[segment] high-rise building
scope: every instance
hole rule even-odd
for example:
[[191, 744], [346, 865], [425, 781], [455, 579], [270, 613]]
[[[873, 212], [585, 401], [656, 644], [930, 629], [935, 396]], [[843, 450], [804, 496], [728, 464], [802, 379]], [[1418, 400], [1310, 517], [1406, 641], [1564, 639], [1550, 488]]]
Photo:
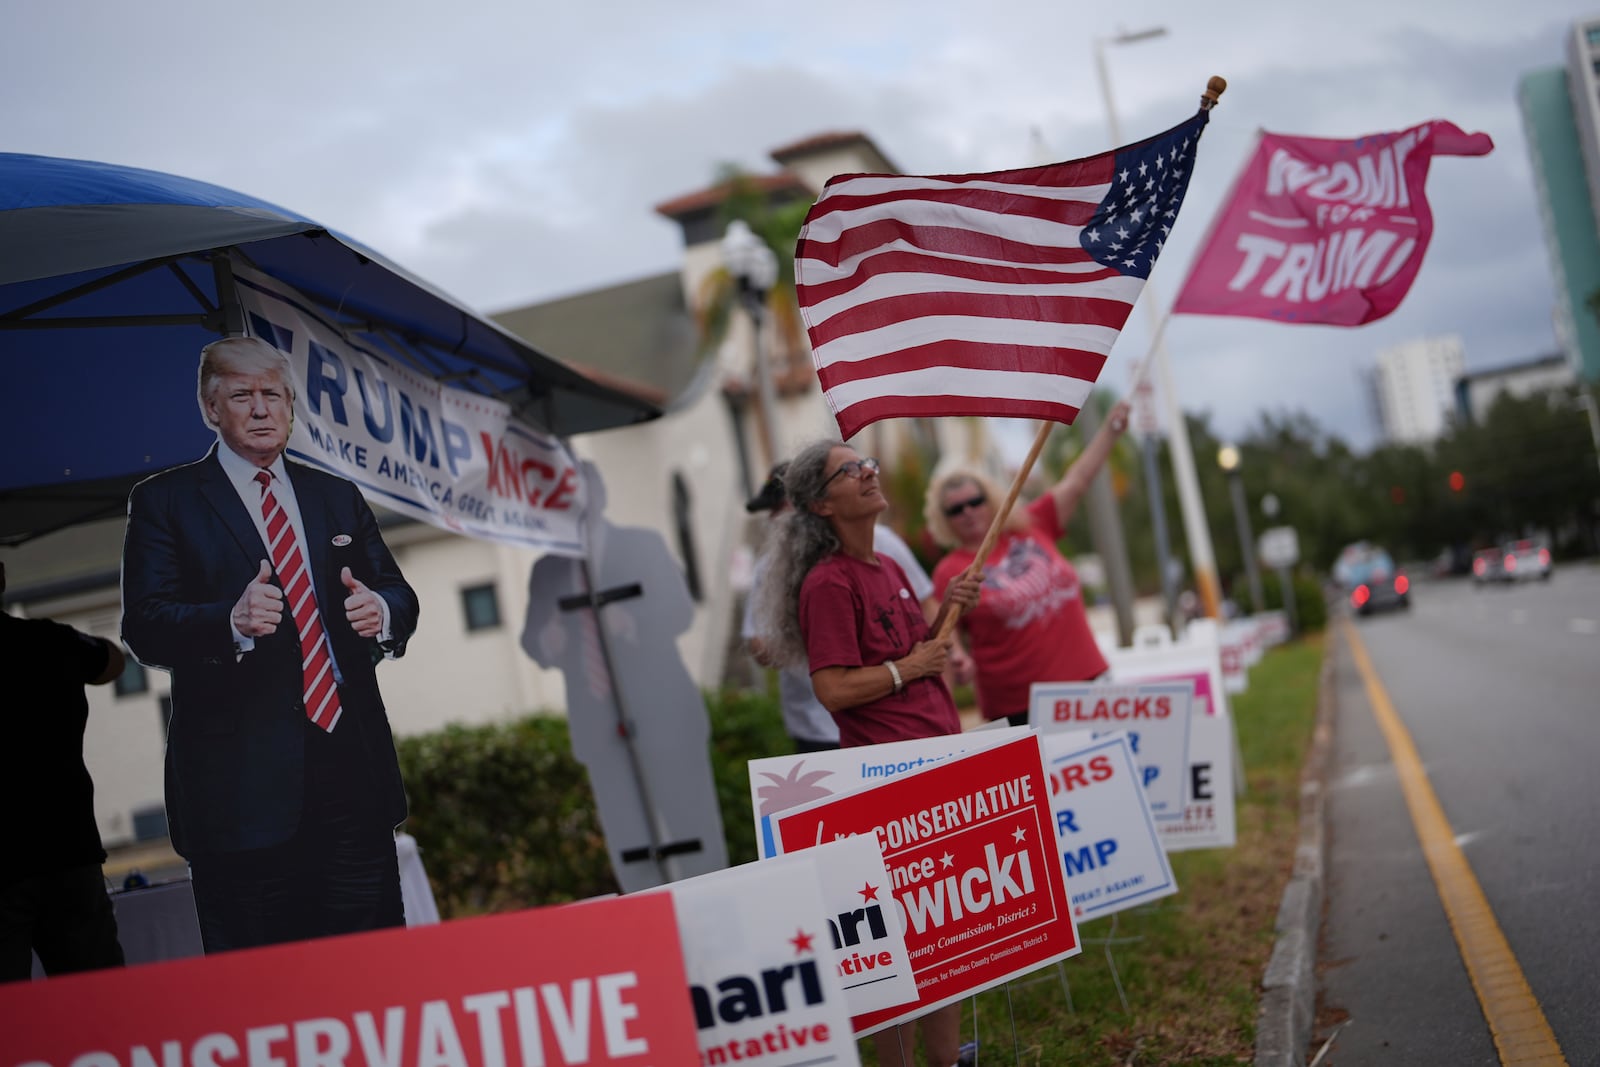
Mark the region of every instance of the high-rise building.
[[1600, 382], [1600, 232], [1600, 88], [1600, 20], [1599, 16], [1576, 21], [1568, 34], [1566, 65], [1530, 72], [1521, 79], [1518, 90], [1555, 290], [1554, 320], [1557, 337], [1575, 373], [1589, 382]]
[[1388, 443], [1403, 444], [1426, 443], [1438, 437], [1444, 430], [1455, 407], [1455, 381], [1463, 372], [1463, 351], [1461, 339], [1455, 335], [1416, 340], [1379, 351], [1373, 379], [1384, 437]]

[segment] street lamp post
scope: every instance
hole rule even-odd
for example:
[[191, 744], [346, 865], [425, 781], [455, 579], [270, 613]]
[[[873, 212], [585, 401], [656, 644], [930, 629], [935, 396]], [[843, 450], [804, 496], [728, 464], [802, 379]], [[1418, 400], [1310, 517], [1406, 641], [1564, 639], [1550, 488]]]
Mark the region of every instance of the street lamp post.
[[[1204, 613], [1211, 618], [1220, 618], [1220, 598], [1217, 583], [1215, 561], [1187, 428], [1177, 395], [1169, 360], [1164, 346], [1155, 291], [1147, 281], [1141, 301], [1145, 306], [1154, 342], [1150, 358], [1150, 372], [1157, 376], [1167, 428], [1167, 438], [1193, 576]], [[1094, 57], [1113, 147], [1123, 144], [1105, 54], [1105, 46], [1135, 43], [1166, 36], [1167, 28], [1158, 26], [1132, 32], [1122, 31], [1108, 38], [1095, 38]]]
[[1106, 106], [1113, 147], [1119, 147], [1122, 143], [1119, 121], [1117, 117], [1105, 55], [1105, 45], [1110, 44], [1120, 45], [1140, 42], [1165, 36], [1167, 32], [1166, 27], [1159, 26], [1131, 32], [1121, 31], [1108, 38], [1095, 38], [1094, 51], [1102, 96]]
[[1225, 445], [1218, 451], [1218, 463], [1228, 477], [1233, 508], [1254, 612], [1264, 611], [1264, 600], [1249, 519], [1247, 502], [1240, 469], [1240, 455], [1238, 449], [1232, 445]]
[[765, 346], [766, 298], [777, 279], [778, 267], [775, 253], [742, 219], [734, 219], [727, 228], [720, 246], [724, 265], [737, 284], [740, 300], [750, 317], [754, 339], [754, 358], [762, 425], [762, 442], [768, 467], [778, 461], [776, 425], [777, 409], [775, 389]]
[[[1117, 626], [1119, 646], [1131, 645], [1135, 624], [1133, 608], [1134, 588], [1124, 535], [1108, 468], [1102, 468], [1089, 483], [1085, 502], [1093, 544], [1103, 563]], [[1113, 144], [1120, 145], [1120, 135], [1103, 54], [1103, 41], [1096, 39], [1095, 53]], [[1100, 426], [1100, 415], [1091, 403], [1084, 403], [1075, 422], [1086, 441], [1092, 439]], [[1132, 42], [1163, 34], [1163, 29], [1132, 34], [1118, 34], [1110, 43]]]

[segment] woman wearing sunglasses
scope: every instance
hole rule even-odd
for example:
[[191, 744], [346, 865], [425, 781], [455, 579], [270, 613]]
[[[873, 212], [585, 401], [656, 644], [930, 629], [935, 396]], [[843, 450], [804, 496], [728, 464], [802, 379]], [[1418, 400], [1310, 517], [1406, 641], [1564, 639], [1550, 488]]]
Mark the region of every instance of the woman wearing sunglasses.
[[[981, 601], [962, 620], [962, 630], [976, 670], [975, 691], [985, 719], [1008, 719], [1013, 726], [1027, 724], [1029, 691], [1032, 682], [1083, 681], [1102, 675], [1108, 668], [1090, 629], [1076, 570], [1055, 548], [1078, 504], [1128, 424], [1129, 404], [1121, 401], [1113, 407], [1093, 439], [1050, 491], [1025, 508], [1013, 508], [985, 562]], [[937, 596], [970, 566], [1005, 496], [984, 474], [957, 468], [936, 478], [927, 491], [925, 517], [935, 539], [951, 549], [932, 572]]]
[[[876, 519], [888, 506], [879, 484], [878, 463], [837, 442], [821, 441], [802, 450], [789, 462], [783, 486], [792, 508], [774, 520], [762, 561], [767, 573], [756, 608], [769, 654], [777, 664], [807, 664], [816, 696], [839, 725], [841, 748], [958, 733], [962, 729], [955, 705], [942, 677], [951, 641], [929, 639], [946, 614], [965, 611], [978, 602], [980, 578], [948, 581], [932, 626], [899, 565], [872, 550]], [[959, 1062], [960, 1003], [934, 1010], [920, 1019], [928, 1063], [943, 1066]], [[902, 1027], [874, 1034], [880, 1065], [909, 1064]]]

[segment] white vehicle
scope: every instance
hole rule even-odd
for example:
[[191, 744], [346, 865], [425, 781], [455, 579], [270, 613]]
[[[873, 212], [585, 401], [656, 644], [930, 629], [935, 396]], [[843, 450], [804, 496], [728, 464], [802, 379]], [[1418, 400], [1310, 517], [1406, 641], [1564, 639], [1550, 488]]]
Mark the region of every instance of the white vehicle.
[[1508, 581], [1549, 580], [1551, 573], [1551, 552], [1542, 544], [1530, 538], [1506, 543], [1502, 550], [1503, 578]]

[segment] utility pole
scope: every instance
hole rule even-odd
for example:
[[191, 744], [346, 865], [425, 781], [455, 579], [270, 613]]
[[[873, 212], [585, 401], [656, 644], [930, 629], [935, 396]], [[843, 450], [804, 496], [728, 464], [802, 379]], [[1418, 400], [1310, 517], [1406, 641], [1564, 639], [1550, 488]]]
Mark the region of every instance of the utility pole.
[[[1091, 540], [1104, 568], [1116, 618], [1119, 647], [1131, 647], [1134, 627], [1133, 606], [1133, 585], [1127, 550], [1116, 499], [1111, 483], [1109, 464], [1102, 466], [1091, 481], [1085, 501], [1090, 525]], [[1092, 439], [1100, 427], [1101, 417], [1091, 396], [1083, 405], [1075, 422], [1083, 434], [1085, 443]]]

